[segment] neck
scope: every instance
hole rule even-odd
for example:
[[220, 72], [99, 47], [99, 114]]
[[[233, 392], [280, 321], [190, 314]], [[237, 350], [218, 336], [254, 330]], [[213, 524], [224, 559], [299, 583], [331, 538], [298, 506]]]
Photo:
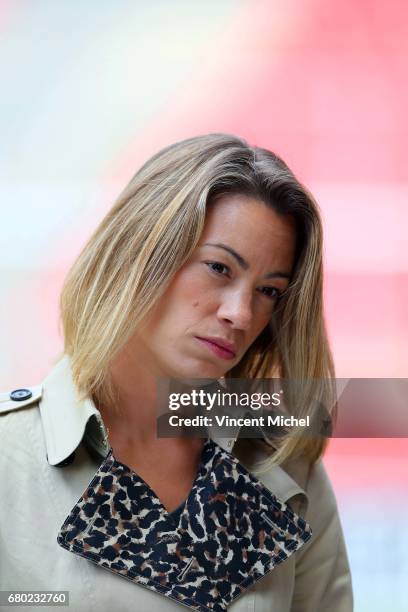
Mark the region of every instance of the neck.
[[125, 348], [115, 358], [111, 364], [110, 369], [112, 381], [118, 396], [118, 403], [114, 406], [99, 406], [105, 424], [109, 430], [109, 437], [118, 441], [144, 445], [154, 441], [157, 437], [157, 381], [160, 376], [165, 376], [154, 365], [146, 354], [141, 354], [133, 348], [131, 352]]

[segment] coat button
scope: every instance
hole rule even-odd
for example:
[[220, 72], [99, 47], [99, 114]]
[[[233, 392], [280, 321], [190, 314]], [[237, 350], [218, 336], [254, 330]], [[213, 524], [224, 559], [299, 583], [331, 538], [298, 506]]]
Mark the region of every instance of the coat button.
[[28, 399], [32, 397], [32, 392], [28, 389], [16, 389], [11, 392], [9, 396], [11, 400], [16, 401], [23, 401]]

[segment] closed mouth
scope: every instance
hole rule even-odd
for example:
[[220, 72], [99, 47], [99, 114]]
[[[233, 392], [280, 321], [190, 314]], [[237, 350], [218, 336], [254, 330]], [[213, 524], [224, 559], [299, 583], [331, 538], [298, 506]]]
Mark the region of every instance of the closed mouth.
[[196, 336], [196, 338], [205, 342], [210, 343], [234, 357], [236, 353], [235, 348], [233, 344], [223, 340], [217, 338], [209, 337], [202, 337]]

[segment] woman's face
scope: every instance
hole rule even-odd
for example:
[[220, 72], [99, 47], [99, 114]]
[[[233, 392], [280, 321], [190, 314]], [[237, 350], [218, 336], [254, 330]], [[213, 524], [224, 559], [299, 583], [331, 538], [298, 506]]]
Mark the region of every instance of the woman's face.
[[203, 233], [197, 247], [190, 258], [176, 274], [162, 297], [150, 312], [132, 342], [141, 359], [160, 376], [178, 378], [219, 378], [239, 362], [250, 346], [267, 325], [275, 306], [277, 297], [288, 285], [294, 260], [296, 235], [293, 217], [280, 215], [257, 199], [243, 195], [225, 195], [209, 206]]

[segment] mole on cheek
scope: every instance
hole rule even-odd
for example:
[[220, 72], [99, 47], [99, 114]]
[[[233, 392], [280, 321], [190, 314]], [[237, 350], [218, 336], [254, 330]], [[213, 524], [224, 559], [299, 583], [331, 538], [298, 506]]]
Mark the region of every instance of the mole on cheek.
[[197, 301], [193, 303], [193, 307], [196, 308], [199, 304], [199, 302]]

